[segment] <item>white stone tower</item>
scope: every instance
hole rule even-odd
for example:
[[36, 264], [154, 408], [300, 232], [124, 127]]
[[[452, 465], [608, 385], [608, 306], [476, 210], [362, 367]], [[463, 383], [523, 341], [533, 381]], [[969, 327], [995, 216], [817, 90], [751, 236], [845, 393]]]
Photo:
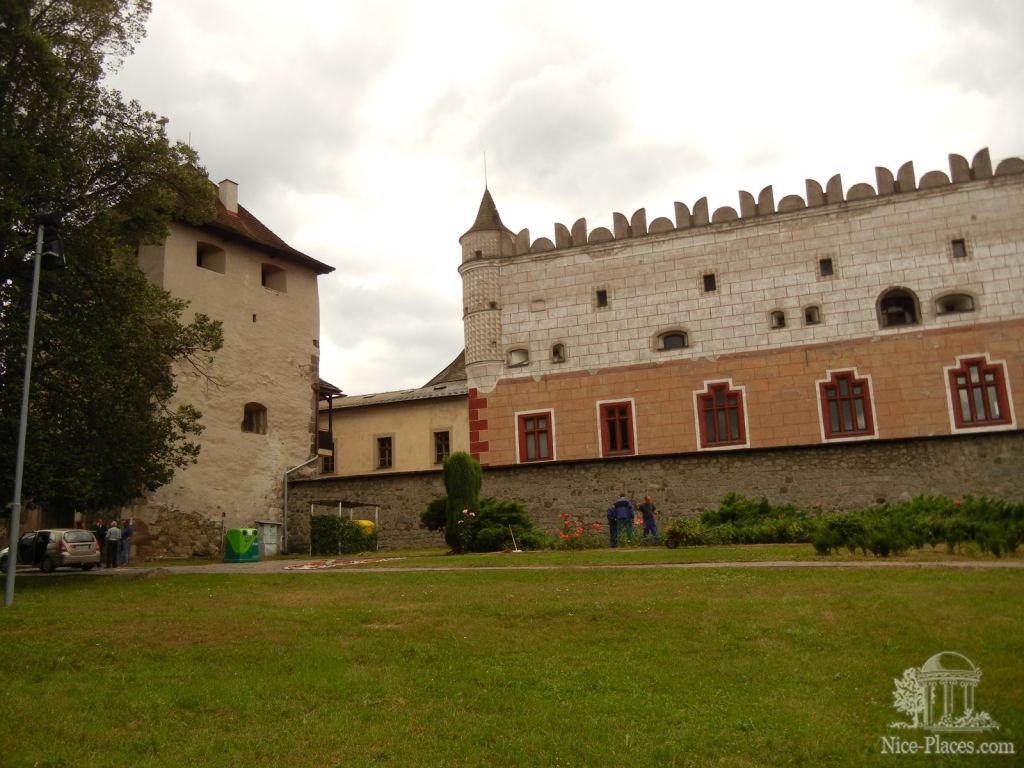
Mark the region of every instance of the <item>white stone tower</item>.
[[469, 387], [485, 392], [492, 390], [504, 364], [503, 359], [501, 317], [502, 310], [498, 259], [514, 253], [514, 234], [503, 225], [489, 191], [485, 189], [474, 225], [459, 240], [462, 250], [462, 258], [459, 270], [463, 285], [463, 312], [466, 359], [466, 370]]

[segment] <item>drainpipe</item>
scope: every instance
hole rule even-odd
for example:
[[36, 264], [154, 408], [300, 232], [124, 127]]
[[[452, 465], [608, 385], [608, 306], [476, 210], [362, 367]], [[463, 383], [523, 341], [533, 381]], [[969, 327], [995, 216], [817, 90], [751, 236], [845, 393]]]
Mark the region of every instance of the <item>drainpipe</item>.
[[288, 554], [288, 487], [289, 475], [315, 462], [319, 459], [319, 455], [315, 455], [303, 463], [285, 471], [283, 477], [283, 521], [282, 544], [282, 554]]

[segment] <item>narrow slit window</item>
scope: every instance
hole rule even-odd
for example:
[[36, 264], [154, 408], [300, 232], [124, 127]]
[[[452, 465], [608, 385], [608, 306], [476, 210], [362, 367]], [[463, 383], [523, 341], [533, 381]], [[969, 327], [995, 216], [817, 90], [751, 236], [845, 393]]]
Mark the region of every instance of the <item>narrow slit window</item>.
[[608, 306], [608, 295], [607, 290], [602, 289], [596, 291], [596, 306], [599, 308], [604, 308]]

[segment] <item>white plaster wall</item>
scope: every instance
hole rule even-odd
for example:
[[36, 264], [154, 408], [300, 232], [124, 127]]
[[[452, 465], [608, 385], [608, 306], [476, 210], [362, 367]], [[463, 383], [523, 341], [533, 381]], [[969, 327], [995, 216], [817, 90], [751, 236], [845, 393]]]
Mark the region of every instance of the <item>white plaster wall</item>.
[[[148, 497], [147, 504], [196, 512], [219, 522], [223, 514], [227, 528], [251, 524], [255, 519], [280, 520], [283, 471], [310, 458], [315, 381], [317, 376], [319, 321], [316, 273], [258, 250], [175, 224], [164, 245], [142, 247], [139, 263], [150, 278], [174, 295], [192, 301], [185, 318], [202, 312], [224, 323], [224, 343], [206, 377], [185, 366], [179, 367], [177, 401], [191, 403], [202, 411], [205, 430], [200, 439], [201, 453], [198, 464], [178, 472], [172, 482]], [[196, 267], [197, 240], [217, 245], [227, 251], [225, 274]], [[244, 407], [247, 402], [259, 402], [267, 408], [268, 431], [264, 436], [241, 431]], [[269, 263], [286, 270], [287, 287], [283, 293], [261, 286], [261, 264]]]

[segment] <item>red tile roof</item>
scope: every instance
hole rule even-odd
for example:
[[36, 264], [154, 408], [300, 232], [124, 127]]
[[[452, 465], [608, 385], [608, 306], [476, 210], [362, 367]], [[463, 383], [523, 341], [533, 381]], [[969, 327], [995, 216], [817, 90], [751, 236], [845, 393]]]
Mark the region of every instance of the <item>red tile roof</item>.
[[269, 252], [274, 255], [291, 262], [308, 268], [319, 274], [325, 274], [335, 271], [333, 267], [319, 261], [291, 247], [242, 206], [238, 205], [238, 214], [231, 214], [218, 199], [216, 205], [217, 212], [215, 220], [204, 224], [201, 228], [214, 231], [227, 239], [235, 239]]

